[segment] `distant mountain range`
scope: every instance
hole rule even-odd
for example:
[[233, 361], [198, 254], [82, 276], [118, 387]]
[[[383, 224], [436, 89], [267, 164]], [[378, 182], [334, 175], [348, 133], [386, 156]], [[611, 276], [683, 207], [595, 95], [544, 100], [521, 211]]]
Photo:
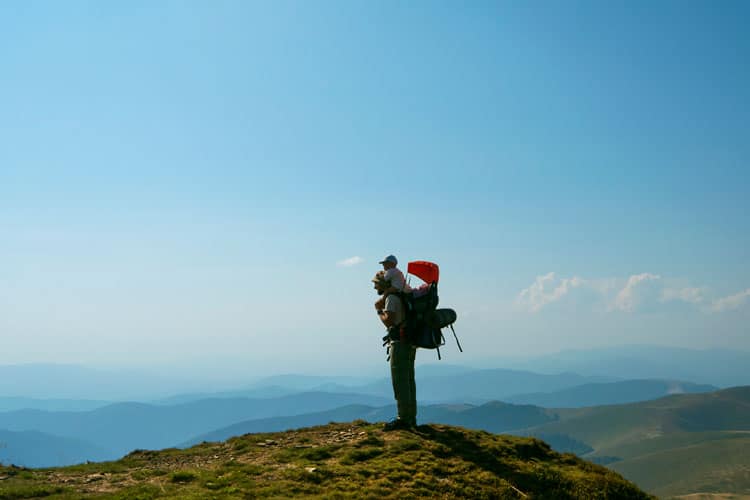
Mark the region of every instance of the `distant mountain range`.
[[102, 407], [113, 403], [112, 401], [94, 400], [64, 399], [42, 399], [19, 397], [0, 397], [0, 412], [27, 409], [36, 409], [50, 411], [87, 411]]
[[272, 399], [208, 399], [170, 406], [162, 406], [139, 403], [118, 403], [84, 412], [25, 410], [0, 413], [0, 429], [18, 432], [32, 430], [93, 443], [110, 453], [106, 458], [114, 459], [136, 448], [157, 449], [172, 446], [201, 433], [226, 426], [250, 418], [260, 418], [318, 411], [354, 404], [365, 404], [376, 406], [388, 405], [392, 400], [369, 395], [328, 393], [301, 393]]
[[0, 464], [21, 464], [28, 467], [56, 467], [84, 462], [88, 460], [95, 461], [102, 461], [112, 457], [113, 453], [100, 447], [80, 439], [56, 436], [36, 431], [27, 431], [15, 432], [0, 430]]
[[516, 395], [506, 398], [505, 401], [518, 404], [530, 404], [550, 408], [570, 408], [628, 403], [650, 400], [673, 394], [701, 393], [716, 391], [717, 387], [709, 385], [700, 385], [687, 382], [663, 380], [629, 380], [620, 382], [585, 384], [552, 392], [548, 392]]
[[[556, 420], [555, 414], [543, 408], [527, 405], [520, 406], [498, 402], [490, 402], [480, 406], [468, 405], [431, 405], [419, 409], [419, 422], [436, 422], [499, 433], [541, 424]], [[221, 441], [233, 436], [261, 432], [275, 432], [283, 430], [324, 424], [330, 422], [344, 422], [359, 419], [375, 422], [388, 420], [393, 417], [395, 410], [393, 405], [377, 408], [361, 405], [351, 405], [322, 412], [293, 416], [250, 420], [242, 422], [198, 436], [183, 443], [179, 446], [189, 446], [205, 441]]]
[[[421, 401], [438, 402], [479, 403], [496, 400], [502, 400], [516, 394], [536, 392], [549, 392], [585, 384], [612, 381], [609, 377], [587, 377], [572, 373], [564, 373], [549, 375], [517, 370], [499, 369], [484, 369], [482, 370], [472, 370], [446, 375], [423, 375], [417, 369], [416, 376], [418, 395]], [[348, 388], [353, 392], [386, 396], [393, 394], [390, 378], [384, 378], [376, 382], [363, 386]]]
[[[359, 418], [373, 421], [390, 419], [394, 414], [392, 388], [369, 385], [370, 394], [335, 392], [310, 392], [294, 393], [272, 398], [257, 398], [229, 397], [242, 391], [222, 393], [220, 397], [192, 400], [190, 395], [178, 396], [170, 400], [183, 402], [174, 405], [163, 399], [157, 404], [133, 403], [115, 403], [83, 411], [54, 411], [30, 409], [0, 412], [0, 429], [17, 432], [32, 430], [55, 436], [77, 439], [98, 447], [97, 458], [116, 458], [136, 448], [155, 449], [177, 445], [197, 436], [246, 422], [252, 422], [242, 432], [274, 431], [315, 424]], [[434, 421], [503, 433], [541, 423], [537, 406], [570, 407], [628, 401], [632, 399], [650, 399], [674, 392], [695, 392], [709, 388], [682, 382], [662, 381], [634, 381], [582, 385], [551, 392], [512, 396], [507, 399], [517, 404], [536, 403], [536, 406], [507, 406], [503, 412], [498, 411], [503, 403], [494, 402], [488, 407], [480, 396], [514, 391], [519, 388], [565, 386], [588, 378], [567, 374], [555, 376], [508, 370], [482, 370], [478, 371], [457, 371], [455, 376], [421, 377], [418, 386], [420, 401], [420, 421]], [[424, 401], [424, 392], [437, 399], [440, 394], [456, 396], [463, 383], [466, 387], [466, 403], [430, 405]], [[78, 402], [27, 400], [32, 403], [63, 407], [97, 402]], [[574, 442], [568, 449], [580, 452], [587, 448]], [[359, 413], [351, 414], [350, 405], [360, 405]], [[546, 436], [562, 446], [565, 440], [558, 441], [559, 436]], [[512, 425], [508, 419], [510, 413], [519, 416]], [[222, 438], [240, 430], [221, 433]], [[488, 413], [490, 417], [481, 417], [482, 412]]]
[[635, 378], [685, 380], [697, 383], [726, 387], [750, 385], [750, 352], [725, 349], [711, 349], [701, 350], [649, 345], [627, 345], [614, 347], [592, 349], [570, 350], [524, 360], [504, 359], [501, 366], [541, 373], [573, 372], [585, 375], [597, 375], [617, 378], [623, 380]]
[[138, 369], [118, 370], [109, 370], [73, 365], [51, 364], [25, 364], [23, 365], [0, 365], [0, 396], [41, 399], [104, 400], [113, 401], [154, 399], [185, 391], [187, 387], [203, 387], [208, 384], [201, 384], [191, 381], [157, 375]]
[[[540, 391], [553, 391], [585, 384], [612, 381], [610, 377], [586, 377], [572, 373], [550, 375], [518, 370], [494, 369], [474, 369], [450, 366], [445, 370], [433, 365], [417, 368], [416, 378], [420, 401], [432, 404], [449, 402], [476, 403], [505, 399], [516, 394]], [[152, 402], [161, 405], [169, 405], [211, 398], [269, 398], [309, 391], [333, 393], [359, 394], [392, 399], [392, 387], [390, 378], [384, 377], [355, 385], [345, 385], [362, 379], [346, 379], [342, 377], [309, 377], [301, 375], [289, 375], [262, 379], [246, 389], [211, 393], [187, 393], [156, 400]]]
[[[480, 402], [522, 394], [554, 391], [583, 384], [638, 379], [680, 380], [720, 387], [750, 385], [750, 353], [736, 350], [698, 350], [668, 347], [636, 345], [584, 350], [572, 350], [528, 359], [498, 358], [485, 360], [481, 369], [476, 366], [461, 366], [438, 362], [417, 365], [417, 373], [425, 401], [435, 402], [460, 401]], [[273, 375], [269, 376], [249, 375], [231, 377], [218, 360], [215, 367], [202, 366], [200, 373], [192, 366], [176, 367], [165, 374], [165, 367], [158, 367], [159, 372], [142, 369], [103, 369], [72, 365], [46, 364], [0, 365], [0, 398], [17, 398], [122, 402], [127, 401], [152, 402], [169, 405], [213, 397], [241, 397], [264, 398], [309, 391], [364, 393], [389, 396], [387, 365], [383, 363], [380, 377], [370, 376]], [[473, 373], [490, 372], [499, 369], [509, 372], [491, 392], [479, 384], [467, 385], [462, 381], [476, 379]], [[454, 388], [432, 391], [428, 380], [456, 380]], [[538, 377], [576, 374], [577, 380], [550, 379], [557, 385], [544, 385]], [[511, 374], [533, 372], [538, 380], [516, 380], [515, 387]], [[52, 410], [53, 408], [31, 401], [31, 408]], [[0, 410], [21, 409], [9, 402]], [[472, 396], [461, 392], [471, 387]], [[491, 380], [491, 374], [484, 373], [485, 380]]]

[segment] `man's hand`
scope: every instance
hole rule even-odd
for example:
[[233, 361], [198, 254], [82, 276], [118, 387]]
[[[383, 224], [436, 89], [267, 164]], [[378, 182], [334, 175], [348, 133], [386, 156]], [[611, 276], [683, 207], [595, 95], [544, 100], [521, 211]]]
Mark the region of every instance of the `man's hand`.
[[375, 302], [375, 308], [377, 311], [381, 311], [384, 309], [385, 305], [385, 297], [383, 297], [381, 298]]

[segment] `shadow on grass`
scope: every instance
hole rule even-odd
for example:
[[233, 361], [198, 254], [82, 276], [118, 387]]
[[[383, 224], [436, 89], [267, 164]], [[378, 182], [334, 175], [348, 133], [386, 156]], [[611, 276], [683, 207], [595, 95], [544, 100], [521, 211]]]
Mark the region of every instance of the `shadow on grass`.
[[471, 439], [459, 429], [434, 427], [430, 425], [422, 425], [417, 428], [415, 433], [442, 446], [433, 452], [438, 458], [458, 457], [475, 465], [479, 468], [501, 477], [520, 490], [535, 489], [539, 487], [539, 477], [532, 477], [527, 473], [520, 472], [509, 463], [519, 459], [524, 461], [547, 460], [551, 450], [547, 444], [541, 441], [533, 439], [526, 439], [514, 443], [507, 449], [492, 448], [484, 446]]
[[[508, 482], [519, 496], [524, 497], [530, 495], [535, 497], [561, 499], [647, 499], [654, 498], [642, 491], [620, 476], [602, 467], [584, 462], [571, 455], [560, 455], [552, 451], [548, 444], [535, 438], [508, 437], [493, 443], [480, 443], [479, 433], [466, 432], [461, 429], [430, 425], [418, 426], [414, 433], [437, 444], [433, 454], [438, 458], [457, 457]], [[572, 471], [565, 471], [566, 467], [572, 467]]]

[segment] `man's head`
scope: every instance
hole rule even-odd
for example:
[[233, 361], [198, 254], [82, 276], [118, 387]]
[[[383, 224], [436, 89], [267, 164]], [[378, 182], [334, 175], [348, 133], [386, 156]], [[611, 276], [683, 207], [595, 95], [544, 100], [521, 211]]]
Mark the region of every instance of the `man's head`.
[[383, 271], [377, 272], [372, 280], [374, 284], [374, 288], [380, 296], [390, 287], [390, 281], [385, 279]]
[[389, 255], [386, 257], [379, 263], [383, 265], [383, 270], [388, 270], [396, 267], [398, 263], [397, 258], [393, 255]]

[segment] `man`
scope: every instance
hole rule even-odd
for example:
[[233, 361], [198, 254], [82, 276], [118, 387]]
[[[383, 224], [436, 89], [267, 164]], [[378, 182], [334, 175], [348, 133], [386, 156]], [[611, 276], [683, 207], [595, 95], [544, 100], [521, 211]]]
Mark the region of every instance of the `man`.
[[[404, 305], [399, 295], [391, 293], [386, 296], [383, 308], [377, 310], [378, 316], [388, 330], [388, 336], [392, 384], [397, 405], [397, 417], [385, 425], [384, 430], [409, 429], [415, 427], [417, 410], [414, 367], [416, 348], [408, 340], [404, 326], [405, 314]], [[373, 279], [374, 287], [378, 294], [382, 296], [391, 286], [390, 281], [385, 278], [383, 271], [377, 273]]]

